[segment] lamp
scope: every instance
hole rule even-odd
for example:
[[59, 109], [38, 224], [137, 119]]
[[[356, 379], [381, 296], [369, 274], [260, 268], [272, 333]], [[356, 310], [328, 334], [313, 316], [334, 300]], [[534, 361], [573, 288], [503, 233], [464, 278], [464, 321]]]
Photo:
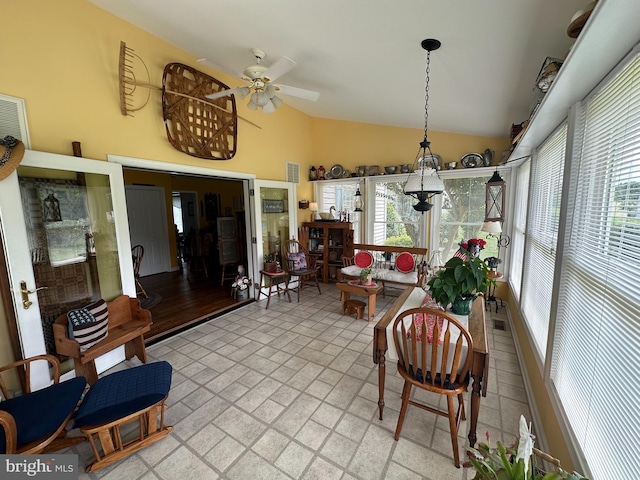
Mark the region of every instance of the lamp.
[[311, 217], [310, 221], [312, 222], [318, 219], [318, 213], [317, 215], [318, 209], [318, 203], [316, 202], [310, 202], [309, 207], [310, 212], [311, 210]]
[[[258, 108], [262, 108], [264, 113], [273, 113], [283, 102], [276, 94], [277, 88], [270, 84], [266, 84], [261, 79], [254, 81], [255, 92], [251, 94], [250, 99], [247, 105], [250, 110], [258, 110]], [[241, 87], [241, 89], [247, 89], [242, 91], [240, 98], [244, 98], [250, 91], [249, 87]]]
[[481, 231], [488, 233], [487, 237], [492, 237], [496, 238], [497, 242], [497, 256], [494, 263], [492, 264], [496, 266], [494, 267], [490, 264], [490, 268], [497, 268], [497, 266], [500, 262], [500, 248], [506, 248], [510, 243], [510, 236], [502, 234], [502, 227], [500, 221], [485, 221], [481, 229]]
[[360, 191], [360, 184], [358, 183], [357, 189], [355, 193], [354, 204], [354, 211], [357, 212], [362, 212], [363, 210], [363, 200], [362, 195]]
[[425, 109], [425, 116], [424, 137], [420, 144], [419, 150], [414, 163], [418, 168], [414, 168], [414, 172], [410, 174], [403, 187], [403, 193], [417, 199], [418, 203], [412, 207], [416, 210], [423, 213], [431, 209], [432, 205], [429, 201], [435, 194], [441, 194], [444, 190], [444, 186], [435, 169], [434, 156], [430, 148], [430, 143], [427, 138], [428, 124], [429, 75], [430, 67], [430, 52], [437, 49], [441, 46], [441, 42], [435, 39], [426, 39], [421, 42], [421, 47], [427, 51], [426, 66]]
[[505, 182], [498, 172], [497, 168], [493, 175], [486, 184], [485, 222], [504, 222]]

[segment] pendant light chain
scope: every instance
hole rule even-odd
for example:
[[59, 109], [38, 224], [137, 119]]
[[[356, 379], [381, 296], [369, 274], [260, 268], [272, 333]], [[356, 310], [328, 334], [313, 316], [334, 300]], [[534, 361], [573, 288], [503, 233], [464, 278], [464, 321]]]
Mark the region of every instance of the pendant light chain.
[[[427, 137], [428, 123], [428, 112], [429, 90], [430, 66], [430, 56], [431, 52], [427, 50], [426, 69], [426, 75], [425, 98], [425, 119], [424, 138], [424, 142], [428, 143]], [[428, 148], [428, 144], [423, 147]]]

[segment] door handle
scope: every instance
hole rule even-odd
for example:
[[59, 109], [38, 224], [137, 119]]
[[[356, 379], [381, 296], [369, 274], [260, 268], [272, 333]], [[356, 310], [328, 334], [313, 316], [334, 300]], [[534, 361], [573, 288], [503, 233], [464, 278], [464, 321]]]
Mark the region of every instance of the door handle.
[[26, 281], [22, 280], [20, 283], [20, 290], [22, 299], [23, 309], [27, 309], [34, 303], [29, 300], [28, 295], [35, 293], [41, 290], [48, 289], [47, 286], [37, 288], [32, 291], [27, 290]]

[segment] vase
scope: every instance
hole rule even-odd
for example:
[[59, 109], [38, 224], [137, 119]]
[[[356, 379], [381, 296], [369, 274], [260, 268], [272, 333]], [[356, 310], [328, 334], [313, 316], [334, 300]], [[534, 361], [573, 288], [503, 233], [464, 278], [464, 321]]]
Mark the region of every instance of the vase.
[[277, 263], [275, 262], [264, 262], [263, 268], [265, 272], [267, 272], [272, 273], [277, 271]]
[[247, 300], [249, 297], [249, 288], [241, 290], [240, 289], [236, 289], [236, 300], [240, 301], [243, 300]]
[[452, 301], [451, 310], [454, 314], [461, 315], [469, 315], [471, 308], [471, 304], [473, 300], [474, 296], [465, 296], [457, 295], [453, 302]]
[[360, 278], [360, 283], [363, 285], [371, 285], [372, 283], [372, 275], [370, 274], [366, 275], [361, 275]]

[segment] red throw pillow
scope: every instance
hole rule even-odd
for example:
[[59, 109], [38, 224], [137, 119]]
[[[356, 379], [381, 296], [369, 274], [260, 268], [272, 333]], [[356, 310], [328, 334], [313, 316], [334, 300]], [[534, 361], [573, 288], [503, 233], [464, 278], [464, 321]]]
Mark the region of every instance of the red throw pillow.
[[354, 259], [355, 265], [361, 268], [367, 268], [372, 266], [374, 261], [373, 257], [371, 253], [367, 251], [361, 251], [356, 254]]
[[405, 252], [401, 252], [396, 258], [395, 262], [395, 266], [396, 270], [402, 273], [408, 273], [414, 270], [415, 266], [415, 260], [412, 254]]

